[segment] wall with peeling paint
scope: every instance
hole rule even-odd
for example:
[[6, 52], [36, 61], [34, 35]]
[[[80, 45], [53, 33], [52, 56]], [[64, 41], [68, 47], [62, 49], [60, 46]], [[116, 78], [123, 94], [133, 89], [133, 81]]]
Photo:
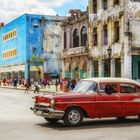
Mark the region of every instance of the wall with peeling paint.
[[61, 69], [61, 63], [60, 56], [62, 44], [61, 41], [61, 29], [60, 24], [62, 23], [58, 22], [51, 22], [47, 24], [47, 28], [45, 33], [46, 39], [46, 46], [44, 46], [45, 54], [45, 55], [47, 59], [46, 63], [46, 67], [44, 69], [45, 72], [51, 74], [53, 76], [55, 76], [60, 75]]

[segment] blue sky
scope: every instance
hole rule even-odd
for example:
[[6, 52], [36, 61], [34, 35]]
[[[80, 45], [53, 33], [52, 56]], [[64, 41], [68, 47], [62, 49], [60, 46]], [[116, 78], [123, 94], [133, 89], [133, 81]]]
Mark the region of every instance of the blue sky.
[[[77, 9], [86, 10], [87, 5], [88, 1], [88, 0], [4, 0], [0, 0], [0, 22], [3, 22], [7, 23], [20, 16], [26, 13], [32, 14], [47, 15], [57, 15], [64, 16], [68, 15], [69, 10], [72, 9]], [[11, 2], [11, 1], [12, 1], [12, 5]]]
[[71, 2], [64, 3], [61, 7], [59, 7], [55, 8], [55, 9], [59, 16], [60, 15], [66, 16], [68, 13], [70, 9], [80, 9], [84, 11], [84, 9], [85, 11], [88, 3], [88, 0], [71, 0]]

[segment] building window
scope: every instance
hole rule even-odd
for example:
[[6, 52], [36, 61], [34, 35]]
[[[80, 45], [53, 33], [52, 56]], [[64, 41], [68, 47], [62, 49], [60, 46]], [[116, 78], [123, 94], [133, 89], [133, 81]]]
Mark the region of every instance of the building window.
[[114, 0], [114, 6], [119, 5], [120, 1], [119, 3], [119, 0]]
[[95, 28], [97, 27], [93, 28], [93, 45], [96, 46], [97, 44], [97, 28]]
[[104, 41], [104, 45], [107, 45], [108, 43], [108, 30], [107, 25], [104, 25], [103, 28], [103, 33]]
[[119, 42], [120, 34], [120, 32], [119, 21], [115, 21], [117, 22], [114, 22], [114, 42]]
[[87, 29], [84, 25], [81, 30], [81, 46], [86, 46], [87, 38]]
[[11, 58], [16, 56], [17, 54], [17, 50], [15, 49], [11, 50], [10, 50], [2, 53], [3, 60], [4, 59]]
[[79, 36], [78, 29], [75, 29], [73, 33], [73, 45], [74, 49], [75, 47], [79, 47]]
[[121, 77], [121, 59], [120, 58], [116, 58], [115, 61], [115, 77]]
[[64, 33], [64, 49], [68, 48], [67, 47], [67, 35], [65, 31]]
[[103, 0], [103, 9], [106, 10], [107, 10], [108, 6], [108, 0]]
[[98, 72], [99, 70], [98, 65], [98, 61], [94, 61], [93, 63], [94, 67], [94, 74], [91, 74], [95, 77], [98, 77]]
[[93, 0], [93, 14], [97, 14], [97, 0]]
[[3, 41], [6, 41], [11, 39], [16, 36], [17, 33], [15, 32], [17, 32], [16, 29], [15, 29], [11, 30], [11, 31], [7, 33], [2, 36]]

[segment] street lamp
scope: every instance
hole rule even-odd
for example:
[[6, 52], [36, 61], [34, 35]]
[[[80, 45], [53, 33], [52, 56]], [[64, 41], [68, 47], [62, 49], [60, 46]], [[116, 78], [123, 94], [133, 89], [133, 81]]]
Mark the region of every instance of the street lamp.
[[107, 49], [108, 55], [109, 60], [111, 58], [112, 50], [110, 47]]
[[28, 70], [28, 81], [30, 87], [30, 60], [28, 58], [27, 62]]
[[110, 63], [112, 51], [111, 47], [109, 46], [108, 50], [107, 48], [108, 58], [108, 71], [107, 75], [109, 78], [110, 74]]

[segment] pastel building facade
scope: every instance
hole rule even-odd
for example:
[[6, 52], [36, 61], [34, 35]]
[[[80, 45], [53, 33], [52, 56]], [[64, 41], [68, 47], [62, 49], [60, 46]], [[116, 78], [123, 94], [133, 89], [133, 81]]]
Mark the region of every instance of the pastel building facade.
[[[27, 80], [30, 72], [30, 78], [36, 78], [37, 71], [36, 67], [31, 64], [27, 63], [33, 55], [36, 55], [41, 58], [44, 58], [44, 55], [47, 59], [48, 54], [46, 55], [47, 52], [44, 52], [44, 48], [48, 45], [44, 43], [47, 38], [48, 37], [44, 38], [46, 29], [52, 24], [50, 23], [56, 22], [56, 16], [46, 16], [38, 15], [24, 14], [11, 22], [7, 24], [0, 29], [0, 77], [1, 79], [5, 78], [16, 77], [16, 78], [25, 77]], [[48, 61], [43, 63], [48, 63], [46, 68], [42, 67], [47, 65], [40, 64], [40, 68], [41, 72], [41, 77], [43, 78], [44, 73], [46, 69], [49, 69], [50, 74], [54, 72], [55, 67], [52, 68], [52, 64], [48, 62], [49, 60], [48, 58]], [[56, 67], [56, 71], [59, 73], [61, 70]], [[43, 21], [43, 17], [45, 17], [45, 21]], [[57, 47], [61, 47], [59, 43]], [[29, 64], [30, 66], [30, 71], [29, 68]], [[50, 70], [54, 69], [53, 70], [53, 71]], [[57, 19], [59, 18], [58, 16]]]
[[90, 64], [90, 77], [121, 77], [137, 79], [140, 75], [140, 50], [139, 52], [140, 44], [139, 40], [140, 12], [140, 2], [136, 0], [89, 0], [88, 8], [89, 20], [88, 40], [89, 48], [89, 54], [91, 57]]

